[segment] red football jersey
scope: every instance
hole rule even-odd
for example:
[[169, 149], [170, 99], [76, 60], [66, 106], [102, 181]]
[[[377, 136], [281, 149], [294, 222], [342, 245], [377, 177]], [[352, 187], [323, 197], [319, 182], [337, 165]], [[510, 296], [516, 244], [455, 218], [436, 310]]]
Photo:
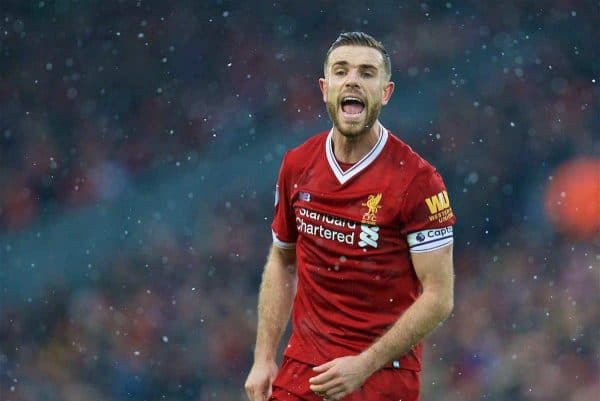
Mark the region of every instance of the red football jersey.
[[[295, 247], [297, 256], [298, 286], [292, 313], [293, 332], [284, 355], [311, 364], [318, 365], [338, 357], [359, 354], [380, 337], [419, 296], [421, 288], [411, 261], [410, 252], [425, 252], [452, 243], [452, 225], [455, 221], [443, 181], [435, 169], [398, 138], [381, 126], [378, 142], [365, 157], [344, 172], [334, 155], [332, 145], [332, 131], [316, 135], [284, 156], [277, 183], [274, 219], [272, 225], [274, 244], [280, 247]], [[395, 367], [420, 370], [421, 348], [420, 344], [394, 362]]]

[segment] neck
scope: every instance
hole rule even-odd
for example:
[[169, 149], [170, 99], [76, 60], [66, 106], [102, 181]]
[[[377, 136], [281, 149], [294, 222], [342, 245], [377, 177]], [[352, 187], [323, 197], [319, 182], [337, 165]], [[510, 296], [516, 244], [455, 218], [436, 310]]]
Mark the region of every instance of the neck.
[[340, 133], [338, 129], [334, 126], [332, 138], [334, 155], [338, 161], [346, 163], [355, 163], [362, 159], [374, 146], [379, 139], [381, 127], [379, 121], [376, 121], [370, 129], [366, 132], [353, 137], [347, 137]]

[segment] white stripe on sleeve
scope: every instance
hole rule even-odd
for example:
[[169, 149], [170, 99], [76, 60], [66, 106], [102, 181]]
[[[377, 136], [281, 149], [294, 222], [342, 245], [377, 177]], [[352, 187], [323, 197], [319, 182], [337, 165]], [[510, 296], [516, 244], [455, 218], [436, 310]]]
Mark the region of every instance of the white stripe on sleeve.
[[453, 243], [453, 226], [448, 226], [446, 227], [433, 229], [429, 229], [411, 233], [407, 237], [407, 241], [411, 252], [420, 253], [436, 250]]
[[293, 249], [297, 246], [295, 242], [291, 243], [282, 241], [277, 238], [276, 234], [272, 229], [273, 244], [279, 248], [286, 249]]

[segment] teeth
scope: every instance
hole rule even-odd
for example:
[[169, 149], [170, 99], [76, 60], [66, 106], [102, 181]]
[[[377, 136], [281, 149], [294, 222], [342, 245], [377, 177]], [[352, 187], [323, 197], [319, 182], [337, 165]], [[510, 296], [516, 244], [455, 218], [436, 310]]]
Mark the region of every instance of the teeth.
[[343, 98], [343, 101], [356, 101], [361, 103], [365, 103], [362, 100], [356, 97], [347, 97]]

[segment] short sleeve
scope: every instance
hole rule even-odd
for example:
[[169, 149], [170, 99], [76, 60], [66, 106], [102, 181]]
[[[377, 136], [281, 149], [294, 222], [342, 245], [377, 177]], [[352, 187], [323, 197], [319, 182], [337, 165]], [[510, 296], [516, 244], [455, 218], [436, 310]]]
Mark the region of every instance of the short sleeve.
[[401, 231], [406, 238], [411, 252], [428, 252], [453, 243], [453, 225], [456, 221], [450, 202], [449, 196], [442, 178], [438, 172], [434, 170], [417, 176], [410, 185], [403, 206], [404, 221]]
[[291, 196], [292, 192], [289, 167], [288, 163], [286, 163], [286, 156], [284, 156], [280, 169], [275, 190], [275, 194], [274, 215], [271, 227], [272, 231], [274, 245], [286, 249], [294, 248], [298, 234], [295, 222], [295, 215], [291, 203]]

